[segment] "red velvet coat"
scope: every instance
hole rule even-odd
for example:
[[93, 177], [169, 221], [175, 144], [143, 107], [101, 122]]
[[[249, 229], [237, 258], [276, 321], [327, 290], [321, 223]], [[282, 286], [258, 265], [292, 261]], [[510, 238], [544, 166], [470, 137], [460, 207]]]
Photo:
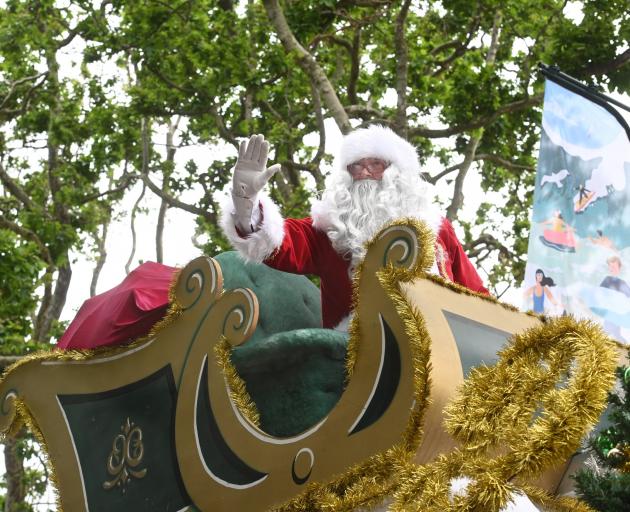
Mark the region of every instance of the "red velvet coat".
[[[323, 328], [333, 328], [350, 313], [351, 301], [351, 283], [348, 271], [351, 259], [344, 259], [333, 247], [326, 233], [314, 228], [311, 217], [303, 219], [286, 219], [284, 225], [284, 238], [281, 246], [264, 262], [271, 267], [283, 271], [300, 274], [312, 274], [320, 277], [320, 282], [323, 324]], [[477, 292], [488, 293], [475, 269], [465, 253], [449, 221], [444, 219], [437, 237], [437, 243], [441, 245], [446, 258], [443, 265], [439, 265], [441, 274], [443, 266], [449, 279]]]

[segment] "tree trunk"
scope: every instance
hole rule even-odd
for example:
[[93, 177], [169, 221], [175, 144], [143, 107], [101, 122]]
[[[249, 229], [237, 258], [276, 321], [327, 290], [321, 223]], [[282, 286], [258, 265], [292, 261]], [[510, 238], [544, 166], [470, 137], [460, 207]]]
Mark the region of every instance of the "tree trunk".
[[137, 237], [135, 229], [135, 219], [137, 211], [146, 191], [146, 185], [147, 184], [143, 183], [142, 190], [140, 195], [134, 204], [131, 211], [130, 220], [130, 226], [132, 241], [132, 243], [129, 257], [125, 265], [125, 273], [128, 275], [130, 271], [131, 265], [135, 256], [136, 247], [137, 241]]
[[4, 442], [4, 453], [6, 472], [6, 492], [5, 497], [4, 512], [16, 512], [23, 510], [23, 506], [25, 497], [24, 474], [23, 460], [17, 451], [18, 439], [6, 438]]
[[352, 129], [349, 118], [330, 81], [316, 59], [300, 44], [290, 28], [278, 0], [263, 0], [263, 4], [272, 25], [287, 52], [295, 57], [298, 64], [319, 90], [323, 102], [342, 133], [349, 133]]
[[[447, 218], [451, 221], [456, 220], [460, 209], [463, 205], [464, 199], [464, 184], [466, 176], [471, 166], [475, 159], [477, 148], [483, 136], [483, 127], [472, 133], [466, 148], [464, 161], [461, 166], [455, 180], [454, 192], [452, 200], [447, 210]], [[486, 57], [485, 65], [489, 67], [494, 66], [498, 49], [499, 43], [500, 28], [502, 19], [502, 13], [499, 9], [495, 14], [491, 42]]]
[[[174, 122], [170, 123], [166, 138], [166, 146], [167, 150], [162, 183], [162, 191], [164, 195], [168, 195], [170, 190], [169, 185], [170, 176], [174, 168], [174, 162], [175, 154], [177, 149], [174, 144], [174, 136], [179, 123], [179, 117]], [[163, 234], [165, 222], [165, 216], [168, 209], [169, 205], [163, 195], [162, 198], [157, 220], [156, 233], [156, 261], [163, 264]]]
[[41, 317], [39, 324], [34, 327], [34, 332], [38, 336], [33, 336], [38, 342], [46, 343], [50, 341], [52, 327], [54, 322], [59, 319], [65, 303], [72, 275], [72, 270], [69, 261], [64, 264], [59, 266], [57, 271], [58, 273], [55, 285], [55, 289], [49, 306]]
[[96, 238], [98, 254], [95, 267], [93, 271], [90, 286], [90, 297], [94, 297], [96, 294], [96, 290], [99, 277], [107, 257], [106, 244], [110, 219], [109, 217], [102, 223], [102, 229], [101, 236]]

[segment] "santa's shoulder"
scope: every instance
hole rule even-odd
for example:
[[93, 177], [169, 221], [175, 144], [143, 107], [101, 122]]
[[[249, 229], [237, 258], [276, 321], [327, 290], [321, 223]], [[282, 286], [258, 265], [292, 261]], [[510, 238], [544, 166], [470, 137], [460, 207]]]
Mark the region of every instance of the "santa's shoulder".
[[313, 200], [310, 213], [310, 218], [315, 229], [319, 231], [326, 232], [333, 228], [332, 211], [333, 209], [327, 201], [322, 199]]

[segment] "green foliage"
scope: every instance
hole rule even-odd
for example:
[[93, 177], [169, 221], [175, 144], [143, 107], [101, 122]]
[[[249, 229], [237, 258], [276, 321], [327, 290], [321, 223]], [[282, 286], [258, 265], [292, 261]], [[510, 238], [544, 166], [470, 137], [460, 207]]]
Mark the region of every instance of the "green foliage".
[[13, 233], [0, 229], [0, 274], [2, 278], [0, 282], [0, 347], [3, 354], [20, 354], [26, 349], [31, 350], [32, 346], [24, 347], [24, 341], [30, 333], [31, 325], [30, 315], [36, 307], [37, 299], [35, 293], [38, 277], [42, 269], [41, 263], [37, 257], [37, 251], [33, 244], [21, 242]]
[[[239, 140], [257, 131], [272, 143], [271, 161], [283, 164], [271, 183], [271, 194], [286, 215], [307, 216], [313, 195], [322, 188], [332, 159], [323, 153], [324, 137], [334, 137], [332, 106], [324, 91], [336, 97], [354, 127], [376, 122], [391, 126], [417, 146], [429, 180], [453, 183], [474, 137], [479, 139], [470, 170], [481, 173], [481, 192], [464, 188], [464, 208], [456, 208], [459, 225], [465, 229], [466, 249], [488, 273], [491, 286], [519, 283], [523, 276], [540, 120], [542, 79], [535, 69], [538, 61], [555, 64], [578, 78], [614, 91], [630, 90], [630, 71], [624, 46], [630, 38], [630, 14], [625, 0], [587, 0], [582, 3], [583, 20], [578, 24], [567, 16], [564, 0], [453, 0], [412, 2], [404, 24], [404, 48], [396, 34], [402, 2], [340, 0], [283, 0], [278, 3], [296, 40], [309, 53], [321, 74], [315, 77], [295, 50], [285, 48], [267, 12], [273, 1], [194, 0], [186, 2], [8, 0], [0, 5], [0, 330], [1, 352], [15, 354], [31, 351], [34, 341], [47, 342], [64, 328], [58, 322], [70, 280], [71, 252], [96, 260], [103, 226], [127, 213], [129, 187], [142, 178], [151, 180], [172, 205], [184, 201], [206, 253], [215, 254], [228, 246], [218, 226], [219, 191], [228, 186]], [[206, 161], [181, 155], [184, 147], [219, 147]], [[502, 199], [488, 201], [471, 215], [462, 213], [473, 197], [482, 194]], [[177, 124], [175, 143], [164, 152], [155, 140]], [[405, 91], [406, 111], [398, 111], [396, 91]], [[452, 197], [441, 197], [448, 206]]]

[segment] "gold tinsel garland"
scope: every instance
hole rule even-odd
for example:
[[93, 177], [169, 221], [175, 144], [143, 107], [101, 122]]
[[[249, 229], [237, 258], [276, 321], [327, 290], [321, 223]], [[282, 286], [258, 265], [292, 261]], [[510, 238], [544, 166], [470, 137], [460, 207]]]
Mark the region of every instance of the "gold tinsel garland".
[[[376, 505], [395, 491], [398, 485], [398, 469], [407, 466], [418, 448], [422, 435], [421, 423], [429, 398], [429, 374], [430, 340], [422, 316], [409, 303], [401, 292], [400, 283], [407, 282], [423, 277], [433, 262], [435, 237], [430, 228], [415, 219], [402, 219], [385, 226], [381, 232], [393, 226], [407, 226], [416, 233], [420, 252], [413, 267], [408, 269], [397, 267], [390, 262], [378, 272], [377, 276], [387, 295], [392, 301], [396, 311], [403, 323], [410, 345], [414, 370], [414, 390], [415, 404], [410, 416], [406, 430], [400, 442], [384, 452], [372, 456], [365, 461], [350, 468], [331, 482], [310, 484], [304, 492], [280, 507], [274, 508], [274, 512], [301, 512], [308, 511], [345, 512]], [[349, 328], [349, 340], [346, 358], [346, 383], [351, 378], [361, 341], [360, 320], [358, 305], [359, 285], [366, 266], [361, 262], [356, 269], [353, 281], [353, 308], [355, 312]], [[379, 240], [377, 236], [365, 245], [368, 252]]]
[[[21, 366], [34, 361], [81, 361], [102, 356], [106, 357], [122, 353], [140, 346], [156, 336], [159, 332], [179, 318], [183, 310], [176, 299], [175, 288], [181, 269], [177, 268], [174, 273], [168, 290], [169, 306], [164, 317], [153, 326], [147, 335], [132, 342], [124, 345], [108, 346], [91, 349], [76, 349], [64, 350], [56, 348], [49, 352], [40, 351], [25, 356], [5, 369], [0, 380], [4, 379], [6, 375]], [[14, 397], [15, 413], [12, 424], [8, 430], [0, 435], [0, 442], [9, 437], [15, 437], [24, 426], [33, 433], [42, 450], [54, 491], [57, 511], [63, 512], [59, 492], [58, 478], [55, 467], [49, 455], [49, 450], [44, 436], [31, 412], [21, 399]]]
[[[430, 339], [421, 314], [411, 307], [401, 292], [399, 283], [421, 278], [431, 279], [453, 290], [497, 303], [508, 309], [515, 309], [490, 297], [481, 296], [445, 279], [425, 273], [433, 259], [434, 235], [427, 226], [412, 219], [405, 219], [391, 224], [410, 227], [417, 232], [421, 254], [413, 269], [397, 268], [390, 263], [378, 273], [378, 279], [391, 299], [409, 337], [414, 365], [414, 392], [416, 403], [403, 438], [397, 445], [354, 466], [331, 482], [310, 484], [305, 492], [274, 510], [279, 512], [320, 511], [341, 512], [374, 505], [390, 494], [395, 496], [391, 511], [493, 511], [505, 506], [514, 492], [521, 492], [550, 510], [588, 512], [590, 507], [570, 498], [558, 498], [530, 485], [527, 480], [572, 454], [589, 425], [594, 423], [605, 406], [606, 394], [614, 379], [615, 354], [612, 343], [596, 325], [567, 318], [558, 319], [513, 337], [495, 366], [476, 368], [448, 407], [447, 429], [461, 443], [462, 447], [425, 465], [417, 465], [411, 462], [422, 436], [421, 421], [428, 402]], [[165, 318], [144, 338], [123, 347], [108, 347], [87, 351], [60, 351], [30, 355], [11, 366], [7, 371], [33, 360], [79, 360], [123, 352], [144, 343], [180, 315], [182, 310], [175, 298], [172, 285], [169, 295], [171, 305]], [[229, 361], [229, 348], [222, 343], [215, 352], [233, 393], [232, 397], [246, 417], [256, 422], [257, 414], [240, 378]], [[18, 398], [12, 433], [24, 422], [32, 430], [46, 452], [46, 443], [30, 412]], [[346, 362], [347, 378], [351, 377], [360, 341], [359, 317], [355, 316], [349, 330], [350, 337]], [[465, 496], [449, 497], [451, 478], [466, 476], [472, 479]], [[353, 304], [358, 302], [358, 286], [364, 267], [361, 263], [355, 273]], [[532, 416], [543, 403], [546, 411], [530, 425]], [[558, 378], [569, 378], [568, 386], [557, 388]], [[572, 369], [573, 354], [581, 364]], [[51, 464], [51, 479], [56, 483], [56, 475]], [[504, 445], [511, 449], [507, 452], [496, 448]], [[368, 251], [379, 237], [367, 244]]]
[[[513, 336], [508, 346], [499, 353], [499, 361], [491, 367], [479, 367], [473, 370], [455, 398], [446, 408], [446, 429], [462, 446], [421, 468], [409, 467], [403, 473], [399, 490], [395, 494], [394, 511], [431, 510], [437, 503], [443, 511], [467, 510], [498, 510], [507, 505], [513, 492], [521, 492], [555, 510], [589, 510], [585, 505], [569, 498], [556, 498], [528, 484], [530, 480], [574, 453], [582, 438], [597, 420], [606, 403], [607, 392], [613, 384], [616, 355], [614, 345], [598, 326], [590, 322], [563, 317]], [[465, 476], [471, 479], [466, 495], [448, 499], [451, 478]]]
[[214, 349], [217, 362], [223, 372], [228, 384], [231, 399], [241, 413], [252, 423], [260, 428], [260, 415], [255, 403], [253, 401], [247, 391], [245, 383], [236, 370], [231, 361], [230, 357], [232, 347], [223, 335], [221, 339]]
[[[178, 301], [175, 292], [178, 279], [182, 269], [177, 267], [172, 277], [168, 292], [169, 306], [165, 315], [162, 319], [154, 324], [146, 335], [130, 343], [122, 345], [98, 347], [93, 349], [73, 349], [67, 350], [55, 349], [49, 352], [36, 352], [28, 355], [17, 361], [5, 369], [1, 379], [10, 372], [23, 365], [35, 361], [80, 361], [100, 357], [108, 357], [132, 350], [146, 343], [179, 318], [184, 310]], [[231, 397], [241, 413], [252, 423], [258, 427], [260, 426], [260, 418], [256, 407], [245, 388], [245, 384], [236, 371], [229, 358], [229, 345], [223, 338], [216, 348], [215, 355], [229, 385]], [[12, 423], [8, 431], [0, 435], [0, 443], [4, 438], [16, 436], [24, 425], [30, 430], [41, 447], [53, 487], [58, 512], [63, 512], [58, 491], [59, 487], [56, 470], [49, 455], [49, 450], [44, 436], [31, 412], [20, 398], [15, 398], [15, 415]]]

